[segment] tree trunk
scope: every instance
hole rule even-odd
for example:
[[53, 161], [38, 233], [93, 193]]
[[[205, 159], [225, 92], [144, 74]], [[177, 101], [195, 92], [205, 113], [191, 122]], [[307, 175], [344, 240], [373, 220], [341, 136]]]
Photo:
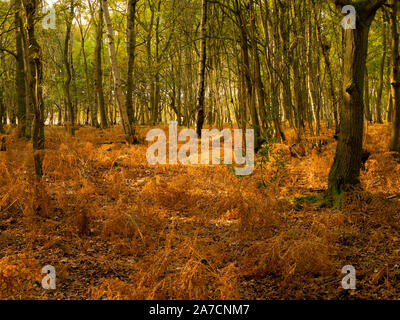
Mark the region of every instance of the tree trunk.
[[383, 123], [382, 110], [382, 98], [384, 82], [384, 75], [385, 67], [387, 52], [387, 37], [386, 33], [387, 31], [385, 18], [383, 16], [382, 23], [382, 28], [383, 49], [382, 60], [380, 66], [379, 79], [379, 83], [377, 95], [377, 101], [376, 108], [377, 118], [376, 122], [381, 124]]
[[127, 84], [126, 107], [130, 124], [133, 124], [135, 118], [133, 106], [133, 76], [135, 56], [136, 35], [135, 30], [135, 23], [136, 7], [138, 0], [129, 0], [128, 3], [127, 28], [127, 55], [128, 59], [127, 76]]
[[40, 179], [43, 174], [42, 166], [44, 154], [44, 144], [45, 140], [44, 131], [44, 106], [42, 93], [43, 77], [41, 49], [35, 37], [35, 22], [39, 0], [23, 0], [24, 7], [27, 21], [26, 25], [28, 38], [28, 46], [29, 50], [28, 55], [28, 68], [30, 73], [29, 92], [31, 97], [30, 101], [32, 104], [32, 108], [34, 111], [34, 117], [32, 135], [34, 158], [34, 165], [36, 176]]
[[108, 6], [108, 0], [101, 0], [102, 5], [103, 9], [107, 32], [110, 61], [112, 69], [115, 91], [115, 96], [118, 108], [120, 112], [121, 121], [123, 126], [124, 132], [126, 136], [128, 143], [137, 143], [137, 138], [135, 137], [135, 133], [129, 120], [127, 111], [126, 106], [123, 101], [123, 98], [121, 86], [121, 81], [119, 69], [117, 63], [115, 46], [114, 39], [114, 33], [111, 22]]
[[28, 37], [26, 29], [24, 26], [24, 21], [23, 23], [22, 18], [20, 15], [20, 31], [22, 42], [22, 51], [25, 80], [24, 78], [25, 86], [26, 122], [25, 130], [24, 134], [26, 138], [32, 138], [32, 130], [34, 113], [33, 106], [32, 98], [29, 87], [31, 79], [30, 80], [29, 63], [29, 48]]
[[[3, 94], [4, 96], [4, 89], [2, 85], [0, 87], [0, 122], [0, 134], [4, 134], [5, 132], [3, 124], [3, 120], [5, 117], [5, 112], [4, 99]], [[3, 151], [5, 150], [0, 150]]]
[[245, 13], [238, 1], [235, 1], [235, 4], [237, 12], [237, 17], [238, 21], [237, 25], [239, 28], [240, 38], [240, 44], [242, 63], [241, 65], [244, 82], [245, 90], [245, 96], [248, 103], [252, 124], [254, 131], [254, 142], [255, 150], [257, 151], [261, 145], [261, 131], [258, 114], [255, 101], [255, 92], [251, 75], [250, 59], [249, 55], [248, 36], [248, 32], [246, 28], [247, 23], [244, 15]]
[[156, 125], [161, 117], [160, 100], [160, 57], [160, 29], [161, 7], [161, 1], [159, 1], [157, 7], [157, 15], [155, 31], [155, 58], [156, 59], [155, 64], [156, 68], [155, 72], [153, 92], [154, 96], [153, 95], [154, 102], [153, 123]]
[[392, 49], [391, 55], [391, 88], [393, 103], [393, 116], [392, 131], [390, 145], [390, 151], [400, 152], [400, 74], [399, 65], [400, 61], [399, 46], [399, 35], [397, 23], [397, 19], [398, 11], [399, 7], [398, 0], [391, 0], [391, 12], [390, 16], [391, 24], [391, 33], [392, 41], [391, 45]]
[[66, 22], [66, 31], [64, 45], [63, 60], [65, 69], [66, 77], [64, 85], [65, 98], [66, 108], [68, 110], [69, 122], [67, 126], [71, 135], [75, 135], [75, 116], [72, 103], [70, 89], [71, 82], [72, 78], [71, 71], [70, 50], [71, 46], [70, 47], [71, 36], [72, 22], [74, 15], [74, 5], [72, 0], [70, 3], [70, 10], [69, 15]]
[[21, 17], [20, 13], [21, 5], [21, 1], [17, 0], [15, 2], [15, 17], [16, 39], [16, 51], [17, 55], [16, 60], [16, 73], [15, 77], [16, 91], [17, 109], [18, 127], [20, 128], [20, 132], [21, 136], [25, 136], [26, 131], [26, 90], [25, 75], [24, 62], [23, 51], [22, 30], [23, 26]]
[[369, 93], [369, 85], [368, 72], [367, 67], [365, 71], [364, 82], [364, 92], [365, 110], [365, 117], [368, 122], [371, 122], [372, 120], [372, 116], [370, 104]]
[[330, 48], [328, 44], [322, 35], [321, 31], [320, 16], [319, 7], [317, 12], [317, 9], [315, 5], [315, 0], [312, 0], [314, 10], [316, 25], [317, 35], [320, 46], [323, 54], [326, 70], [328, 76], [329, 84], [329, 91], [331, 98], [332, 107], [334, 118], [335, 134], [339, 134], [339, 124], [337, 108], [337, 100], [336, 96], [333, 76], [331, 64], [329, 57], [329, 52]]
[[94, 79], [96, 94], [97, 108], [100, 112], [100, 120], [101, 128], [104, 129], [108, 127], [108, 122], [105, 107], [105, 103], [103, 87], [102, 57], [103, 28], [103, 11], [101, 3], [98, 10], [98, 17], [96, 27], [96, 43], [94, 55]]
[[98, 128], [99, 126], [98, 120], [97, 117], [97, 110], [96, 105], [93, 98], [93, 91], [90, 85], [89, 71], [88, 67], [87, 58], [85, 47], [85, 36], [82, 25], [82, 24], [79, 18], [78, 24], [80, 32], [81, 40], [81, 49], [84, 67], [85, 75], [86, 92], [87, 98], [87, 117], [86, 122], [88, 122], [89, 120], [88, 118], [90, 113], [90, 121], [92, 126]]
[[[357, 25], [356, 29], [348, 29], [344, 30], [345, 41], [344, 46], [344, 83], [343, 87], [344, 103], [341, 109], [341, 118], [339, 139], [334, 162], [330, 171], [328, 183], [328, 195], [332, 195], [337, 203], [340, 199], [340, 195], [350, 186], [358, 185], [360, 182], [359, 178], [361, 166], [364, 112], [363, 92], [364, 90], [364, 79], [366, 67], [366, 59], [368, 47], [368, 38], [370, 27], [377, 10], [385, 1], [376, 0], [362, 3], [357, 3]], [[338, 6], [341, 11], [342, 5], [337, 1]]]
[[207, 17], [207, 0], [202, 0], [201, 26], [200, 39], [201, 37], [200, 54], [200, 58], [199, 79], [196, 107], [197, 115], [197, 121], [196, 128], [198, 137], [201, 137], [201, 133], [203, 126], [205, 118], [204, 104], [205, 96], [205, 74], [207, 49], [206, 44]]
[[[258, 109], [261, 116], [261, 120], [265, 129], [268, 125], [268, 121], [266, 111], [266, 96], [264, 84], [261, 77], [260, 62], [258, 51], [257, 39], [256, 37], [257, 33], [256, 22], [256, 10], [252, 4], [251, 11], [251, 41], [254, 69], [255, 84], [257, 89], [258, 105]], [[279, 123], [279, 114], [277, 120]]]

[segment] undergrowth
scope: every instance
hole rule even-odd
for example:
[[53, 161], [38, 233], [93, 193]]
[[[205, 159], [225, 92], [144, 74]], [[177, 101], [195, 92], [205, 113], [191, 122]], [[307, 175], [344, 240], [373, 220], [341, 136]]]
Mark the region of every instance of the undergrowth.
[[[346, 298], [340, 286], [342, 266], [349, 264], [356, 266], [360, 286], [355, 295], [360, 298], [391, 298], [400, 292], [398, 268], [399, 260], [400, 165], [386, 149], [390, 133], [389, 126], [380, 125], [370, 128], [366, 147], [372, 154], [361, 177], [363, 192], [345, 195], [340, 211], [318, 206], [319, 195], [327, 188], [327, 180], [335, 149], [333, 134], [327, 129], [322, 130], [322, 139], [328, 141], [318, 151], [310, 144], [304, 144], [301, 157], [290, 157], [289, 146], [295, 142], [296, 134], [287, 128], [288, 144], [268, 143], [263, 146], [256, 160], [259, 165], [251, 176], [237, 179], [226, 166], [150, 166], [146, 160], [146, 145], [128, 146], [124, 141], [121, 128], [114, 128], [102, 131], [89, 128], [80, 129], [72, 138], [61, 128], [47, 128], [43, 180], [36, 184], [33, 176], [31, 144], [13, 134], [7, 136], [7, 151], [0, 154], [0, 299], [33, 298], [40, 299], [219, 299]], [[57, 290], [46, 292], [41, 287], [41, 267], [48, 264], [54, 265], [57, 272]], [[144, 136], [148, 128], [140, 128], [140, 135]]]

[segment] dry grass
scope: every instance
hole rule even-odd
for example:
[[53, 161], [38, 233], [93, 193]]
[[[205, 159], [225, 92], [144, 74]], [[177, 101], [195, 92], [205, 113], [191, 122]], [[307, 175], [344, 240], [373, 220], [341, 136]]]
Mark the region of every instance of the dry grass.
[[[391, 129], [386, 124], [369, 128], [366, 147], [372, 154], [362, 174], [363, 191], [356, 192], [346, 198], [342, 210], [323, 209], [311, 203], [296, 204], [289, 201], [295, 197], [313, 195], [325, 188], [335, 149], [335, 143], [329, 130], [324, 129], [321, 138], [328, 142], [317, 151], [304, 142], [301, 158], [290, 158], [286, 174], [266, 188], [258, 188], [258, 182], [263, 174], [266, 181], [277, 172], [271, 166], [239, 180], [224, 166], [150, 166], [145, 159], [147, 145], [127, 146], [119, 127], [100, 131], [90, 128], [80, 129], [73, 139], [60, 128], [48, 128], [43, 181], [39, 184], [34, 182], [31, 160], [32, 150], [30, 142], [18, 139], [15, 131], [7, 137], [7, 152], [0, 152], [0, 298], [73, 299], [239, 299], [326, 298], [347, 299], [347, 295], [340, 287], [341, 267], [352, 263], [358, 271], [360, 288], [354, 294], [354, 298], [392, 298], [400, 292], [398, 269], [399, 264], [400, 163], [386, 150]], [[54, 265], [57, 272], [57, 290], [49, 293], [40, 288], [40, 268], [48, 263]], [[290, 145], [295, 142], [295, 133], [287, 129]], [[148, 128], [140, 128], [143, 137]], [[275, 147], [288, 149], [287, 144]]]

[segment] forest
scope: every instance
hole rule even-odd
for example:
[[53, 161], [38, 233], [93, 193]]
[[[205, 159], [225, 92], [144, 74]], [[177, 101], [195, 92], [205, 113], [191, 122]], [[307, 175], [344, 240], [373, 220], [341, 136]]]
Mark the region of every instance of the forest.
[[400, 0], [0, 0], [0, 300], [216, 300], [396, 300], [400, 295]]

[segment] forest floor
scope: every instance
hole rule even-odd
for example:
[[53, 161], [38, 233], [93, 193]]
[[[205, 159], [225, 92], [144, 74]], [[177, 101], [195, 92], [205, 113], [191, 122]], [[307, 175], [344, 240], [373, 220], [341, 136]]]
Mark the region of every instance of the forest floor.
[[[7, 151], [0, 153], [0, 299], [400, 299], [400, 162], [387, 150], [390, 134], [390, 125], [374, 125], [369, 128], [365, 148], [372, 153], [362, 172], [362, 191], [356, 191], [345, 197], [341, 209], [323, 208], [312, 200], [327, 187], [328, 172], [335, 153], [335, 141], [330, 130], [323, 130], [323, 140], [327, 142], [319, 151], [304, 146], [297, 146], [296, 156], [282, 160], [289, 145], [275, 145], [276, 157], [248, 177], [238, 178], [224, 165], [217, 166], [149, 165], [146, 159], [147, 145], [128, 146], [123, 141], [121, 128], [100, 131], [90, 128], [79, 129], [74, 137], [68, 136], [63, 128], [46, 128], [46, 153], [44, 163], [44, 178], [40, 184], [34, 183], [31, 142], [18, 138], [15, 130], [7, 138]], [[41, 288], [41, 268], [51, 264], [56, 268], [57, 289], [47, 291]], [[357, 271], [357, 290], [344, 290], [340, 284], [344, 276], [341, 271], [345, 265], [353, 265]], [[291, 146], [295, 134], [287, 130]], [[149, 128], [140, 128], [143, 137]]]

